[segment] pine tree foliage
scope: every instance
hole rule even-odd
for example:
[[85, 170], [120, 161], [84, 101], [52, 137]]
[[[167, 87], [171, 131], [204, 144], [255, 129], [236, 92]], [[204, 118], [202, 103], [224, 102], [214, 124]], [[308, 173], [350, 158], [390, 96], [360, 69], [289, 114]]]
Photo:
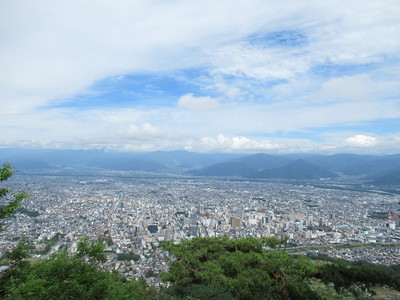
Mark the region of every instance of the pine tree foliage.
[[[374, 264], [362, 263], [357, 265], [330, 263], [317, 264], [305, 256], [291, 256], [282, 249], [270, 249], [282, 245], [285, 241], [272, 238], [259, 238], [249, 237], [237, 239], [230, 239], [225, 236], [216, 238], [197, 238], [177, 244], [167, 242], [163, 246], [172, 256], [169, 272], [162, 274], [162, 279], [169, 284], [168, 292], [171, 296], [181, 299], [188, 297], [195, 299], [239, 299], [243, 300], [284, 299], [357, 299], [363, 291], [370, 291], [375, 286], [388, 286], [400, 290], [400, 278], [398, 273], [387, 267]], [[314, 282], [323, 287], [334, 287], [330, 295], [315, 287]]]
[[306, 282], [306, 279], [311, 277], [317, 272], [317, 266], [304, 257], [295, 259], [291, 257], [284, 251], [272, 251], [267, 249], [281, 244], [285, 241], [272, 238], [259, 239], [251, 237], [230, 240], [227, 236], [219, 238], [195, 238], [190, 241], [185, 241], [180, 244], [167, 243], [163, 246], [174, 258], [169, 271], [162, 275], [163, 280], [171, 283], [170, 294], [181, 297], [188, 296], [201, 299], [319, 299]]

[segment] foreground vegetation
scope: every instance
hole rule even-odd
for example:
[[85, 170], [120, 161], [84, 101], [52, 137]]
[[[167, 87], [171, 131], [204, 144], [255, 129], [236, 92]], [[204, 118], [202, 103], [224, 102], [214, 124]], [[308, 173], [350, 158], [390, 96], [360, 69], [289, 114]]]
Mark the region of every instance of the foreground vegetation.
[[5, 299], [154, 299], [151, 293], [151, 289], [147, 287], [144, 280], [140, 280], [126, 281], [123, 277], [118, 274], [102, 270], [97, 266], [87, 262], [83, 259], [79, 257], [69, 255], [64, 251], [53, 255], [49, 258], [32, 265], [25, 261], [20, 262], [4, 273], [0, 278], [0, 298]]
[[163, 246], [176, 258], [171, 264], [169, 272], [162, 275], [163, 280], [171, 282], [171, 287], [166, 291], [171, 295], [182, 298], [190, 296], [196, 299], [325, 299], [358, 298], [366, 294], [374, 294], [373, 288], [377, 286], [383, 286], [398, 290], [400, 289], [400, 274], [397, 269], [369, 263], [362, 263], [354, 264], [334, 261], [328, 262], [312, 261], [304, 256], [291, 256], [282, 250], [270, 250], [270, 248], [279, 247], [283, 241], [271, 238], [256, 239], [251, 237], [231, 240], [226, 237], [220, 238], [197, 238], [177, 244], [167, 244]]
[[283, 241], [272, 238], [252, 238], [230, 239], [226, 237], [218, 238], [198, 238], [178, 244], [166, 243], [161, 246], [170, 253], [171, 258], [169, 271], [161, 275], [165, 287], [156, 289], [147, 285], [145, 279], [127, 280], [118, 273], [103, 269], [100, 265], [106, 260], [103, 243], [85, 238], [78, 244], [78, 251], [74, 256], [63, 250], [33, 264], [27, 260], [29, 256], [25, 246], [21, 244], [11, 252], [8, 258], [9, 269], [0, 274], [0, 298], [5, 299], [186, 299], [355, 299], [374, 294], [374, 288], [381, 293], [391, 287], [390, 292], [396, 294], [395, 290], [400, 290], [400, 274], [398, 269], [369, 263], [351, 263], [344, 261], [330, 261], [323, 257], [317, 261], [312, 261], [306, 256], [291, 256], [279, 248]]
[[[0, 222], [8, 216], [15, 214], [21, 203], [24, 199], [29, 196], [24, 192], [20, 192], [11, 196], [10, 195], [10, 188], [5, 187], [0, 189], [0, 199], [5, 198], [10, 200], [7, 205], [0, 207]], [[6, 181], [8, 179], [15, 173], [15, 170], [10, 164], [6, 163], [0, 169], [0, 182]], [[0, 231], [4, 231], [4, 223], [0, 223]]]

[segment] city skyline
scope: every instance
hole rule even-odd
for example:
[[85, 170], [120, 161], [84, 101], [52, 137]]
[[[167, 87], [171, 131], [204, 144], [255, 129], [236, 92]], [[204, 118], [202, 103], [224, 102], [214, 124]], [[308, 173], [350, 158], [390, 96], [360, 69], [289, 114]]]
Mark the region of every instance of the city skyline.
[[81, 149], [100, 148], [123, 151], [185, 150], [196, 152], [269, 153], [341, 153], [346, 152], [380, 154], [398, 153], [400, 141], [399, 61], [400, 7], [397, 1], [376, 2], [372, 1], [334, 1], [320, 3], [313, 1], [251, 1], [204, 1], [196, 3], [186, 1], [150, 2], [128, 1], [108, 2], [104, 1], [32, 2], [13, 1], [0, 3], [1, 53], [0, 98], [0, 147]]

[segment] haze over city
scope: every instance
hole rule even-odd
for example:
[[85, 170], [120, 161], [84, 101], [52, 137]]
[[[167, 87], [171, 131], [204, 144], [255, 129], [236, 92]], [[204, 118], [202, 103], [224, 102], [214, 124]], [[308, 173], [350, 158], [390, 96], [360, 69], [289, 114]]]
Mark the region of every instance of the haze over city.
[[28, 1], [1, 1], [0, 8], [0, 26], [1, 30], [0, 63], [3, 71], [0, 76], [0, 147], [79, 149], [99, 148], [124, 151], [186, 150], [196, 152], [279, 153], [317, 152], [327, 154], [347, 152], [378, 154], [398, 153], [400, 139], [399, 62], [400, 6], [398, 1], [260, 1], [255, 0], [233, 1]]

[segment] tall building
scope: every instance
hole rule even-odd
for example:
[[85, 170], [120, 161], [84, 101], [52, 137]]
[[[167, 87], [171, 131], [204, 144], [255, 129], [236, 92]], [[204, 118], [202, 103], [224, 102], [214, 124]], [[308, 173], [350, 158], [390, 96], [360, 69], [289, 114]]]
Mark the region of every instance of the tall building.
[[233, 227], [241, 227], [241, 219], [237, 217], [231, 217], [230, 220], [230, 225]]

